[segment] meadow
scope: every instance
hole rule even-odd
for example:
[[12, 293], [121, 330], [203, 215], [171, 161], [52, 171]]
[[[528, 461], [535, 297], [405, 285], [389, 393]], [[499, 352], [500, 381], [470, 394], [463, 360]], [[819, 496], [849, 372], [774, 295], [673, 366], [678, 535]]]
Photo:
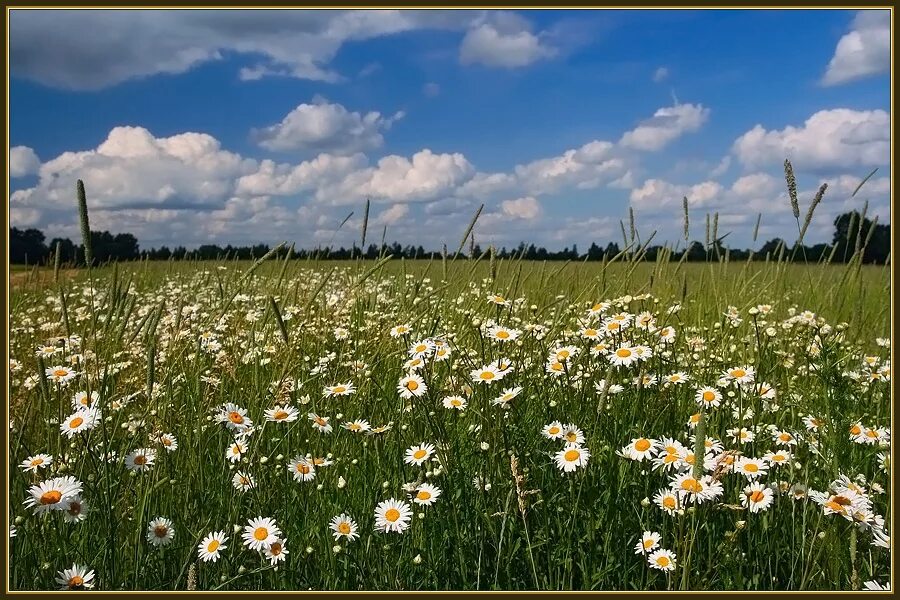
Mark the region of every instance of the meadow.
[[9, 587], [13, 589], [274, 590], [539, 589], [543, 590], [878, 589], [890, 582], [890, 266], [733, 262], [717, 256], [704, 263], [631, 261], [532, 263], [487, 257], [451, 260], [135, 262], [55, 274], [50, 270], [19, 277], [10, 297]]

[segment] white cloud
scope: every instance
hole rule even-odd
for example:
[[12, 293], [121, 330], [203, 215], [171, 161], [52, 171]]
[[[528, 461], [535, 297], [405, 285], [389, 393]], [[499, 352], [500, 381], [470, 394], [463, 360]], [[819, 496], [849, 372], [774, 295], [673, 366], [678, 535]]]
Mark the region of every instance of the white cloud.
[[668, 207], [677, 207], [681, 209], [684, 197], [687, 197], [690, 206], [702, 207], [709, 206], [719, 199], [724, 190], [720, 183], [713, 181], [706, 181], [692, 185], [680, 185], [657, 179], [648, 179], [638, 188], [632, 190], [630, 196], [631, 203], [637, 210], [656, 210]]
[[379, 225], [393, 225], [404, 219], [409, 213], [409, 204], [393, 204], [387, 209], [380, 213], [374, 220], [374, 224]]
[[141, 206], [151, 208], [174, 208], [217, 205], [229, 197], [233, 190], [235, 178], [256, 170], [257, 162], [223, 150], [213, 136], [199, 133], [185, 133], [165, 138], [155, 138], [148, 130], [138, 127], [115, 127], [102, 144], [94, 150], [65, 153], [41, 165], [38, 182], [34, 187], [14, 192], [10, 198], [11, 204], [37, 207], [74, 207], [73, 197], [76, 179], [83, 179], [88, 192], [89, 206], [104, 209], [117, 209]]
[[589, 189], [598, 187], [624, 175], [627, 170], [627, 165], [624, 159], [616, 155], [615, 146], [609, 142], [595, 140], [577, 149], [571, 149], [558, 156], [533, 161], [523, 165], [517, 165], [514, 170], [519, 184], [528, 194], [542, 194], [554, 192], [567, 187], [574, 187], [580, 189]]
[[625, 133], [620, 140], [620, 144], [625, 147], [645, 151], [658, 151], [685, 133], [696, 132], [708, 119], [710, 111], [701, 105], [687, 104], [675, 104], [674, 106], [661, 108], [657, 110], [652, 118], [642, 123], [636, 128]]
[[50, 86], [80, 90], [98, 89], [133, 79], [160, 74], [180, 74], [202, 63], [221, 59], [225, 53], [240, 53], [259, 61], [241, 70], [241, 78], [249, 80], [270, 76], [282, 76], [328, 82], [341, 81], [343, 76], [330, 68], [330, 62], [345, 43], [421, 29], [463, 30], [482, 13], [462, 11], [402, 10], [178, 10], [11, 10], [10, 15], [10, 61], [12, 73]]
[[390, 128], [393, 123], [405, 115], [401, 112], [396, 113], [393, 117], [385, 118], [378, 112], [369, 112], [365, 114], [348, 111], [343, 105], [329, 103], [321, 98], [317, 98], [310, 104], [301, 104], [284, 117], [280, 123], [253, 131], [252, 135], [263, 148], [274, 151], [329, 152], [343, 154], [350, 154], [380, 147], [384, 143], [382, 132]]
[[814, 170], [845, 169], [856, 167], [869, 167], [887, 165], [890, 159], [890, 115], [883, 110], [861, 111], [840, 108], [820, 111], [814, 114], [800, 127], [789, 126], [781, 130], [767, 130], [761, 125], [757, 125], [734, 142], [733, 152], [745, 166], [754, 167], [780, 164], [786, 157], [793, 161], [795, 168]]
[[489, 20], [478, 23], [465, 34], [460, 49], [460, 60], [463, 65], [480, 64], [491, 67], [512, 68], [524, 67], [540, 60], [550, 58], [557, 54], [557, 50], [543, 42], [540, 37], [531, 32], [528, 22], [513, 13], [493, 13]]
[[9, 154], [9, 177], [14, 178], [23, 177], [37, 173], [41, 164], [40, 160], [32, 148], [25, 146], [17, 146], [11, 148]]
[[890, 24], [891, 16], [888, 10], [861, 10], [855, 16], [850, 31], [839, 40], [833, 56], [822, 79], [822, 84], [828, 86], [842, 84], [869, 76], [888, 72], [890, 67], [890, 41], [891, 37]]
[[654, 82], [659, 83], [665, 80], [669, 77], [669, 72], [668, 68], [661, 66], [656, 69], [653, 75], [652, 79]]
[[727, 172], [731, 165], [732, 160], [730, 155], [725, 155], [720, 161], [717, 166], [712, 169], [709, 173], [709, 177], [715, 178], [719, 177], [723, 175]]
[[533, 197], [529, 196], [512, 200], [506, 200], [501, 203], [501, 209], [504, 214], [510, 217], [520, 219], [532, 220], [540, 216], [542, 211], [540, 203]]
[[428, 82], [423, 86], [422, 90], [423, 94], [427, 97], [435, 97], [439, 95], [441, 90], [440, 85], [434, 82]]

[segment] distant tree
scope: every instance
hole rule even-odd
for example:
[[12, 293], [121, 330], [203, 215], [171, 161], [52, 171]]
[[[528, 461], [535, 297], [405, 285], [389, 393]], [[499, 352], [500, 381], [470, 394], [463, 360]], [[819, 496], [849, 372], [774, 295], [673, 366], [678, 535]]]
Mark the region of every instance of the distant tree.
[[32, 264], [40, 263], [46, 260], [49, 254], [49, 250], [44, 243], [45, 237], [41, 231], [34, 229], [19, 230], [18, 228], [11, 228], [9, 241], [10, 247], [10, 263], [21, 264], [25, 263]]

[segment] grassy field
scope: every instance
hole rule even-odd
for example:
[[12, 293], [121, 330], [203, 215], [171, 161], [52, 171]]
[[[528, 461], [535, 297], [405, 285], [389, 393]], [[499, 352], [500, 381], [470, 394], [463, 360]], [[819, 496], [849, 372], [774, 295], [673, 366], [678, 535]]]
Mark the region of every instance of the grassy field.
[[453, 261], [132, 263], [53, 277], [52, 271], [20, 277], [11, 290], [10, 441], [10, 588], [92, 587], [96, 589], [304, 590], [309, 589], [861, 589], [890, 581], [890, 267], [764, 263], [531, 263], [482, 259]]

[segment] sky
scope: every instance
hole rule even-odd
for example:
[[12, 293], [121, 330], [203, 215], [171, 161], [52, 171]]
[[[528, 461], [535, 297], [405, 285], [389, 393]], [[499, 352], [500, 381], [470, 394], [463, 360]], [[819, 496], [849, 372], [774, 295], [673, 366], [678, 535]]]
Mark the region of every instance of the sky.
[[[9, 210], [11, 227], [37, 227], [50, 237], [79, 238], [75, 180], [85, 181], [92, 229], [134, 233], [143, 247], [293, 242], [299, 247], [348, 246], [359, 240], [366, 198], [370, 200], [369, 240], [455, 249], [477, 207], [485, 205], [474, 231], [476, 243], [511, 248], [524, 241], [552, 249], [622, 241], [621, 227], [632, 209], [640, 239], [674, 243], [683, 238], [683, 197], [688, 197], [690, 238], [704, 240], [706, 215], [718, 213], [719, 232], [731, 247], [758, 247], [775, 236], [794, 242], [798, 229], [787, 197], [782, 161], [791, 159], [797, 176], [802, 217], [821, 183], [829, 185], [806, 236], [806, 242], [830, 242], [836, 215], [864, 206], [884, 224], [890, 221], [890, 76], [891, 12], [884, 10], [522, 10], [518, 11], [450, 10], [12, 10], [9, 21]], [[876, 172], [853, 197], [858, 184], [876, 168]], [[757, 241], [752, 233], [762, 214]]]

